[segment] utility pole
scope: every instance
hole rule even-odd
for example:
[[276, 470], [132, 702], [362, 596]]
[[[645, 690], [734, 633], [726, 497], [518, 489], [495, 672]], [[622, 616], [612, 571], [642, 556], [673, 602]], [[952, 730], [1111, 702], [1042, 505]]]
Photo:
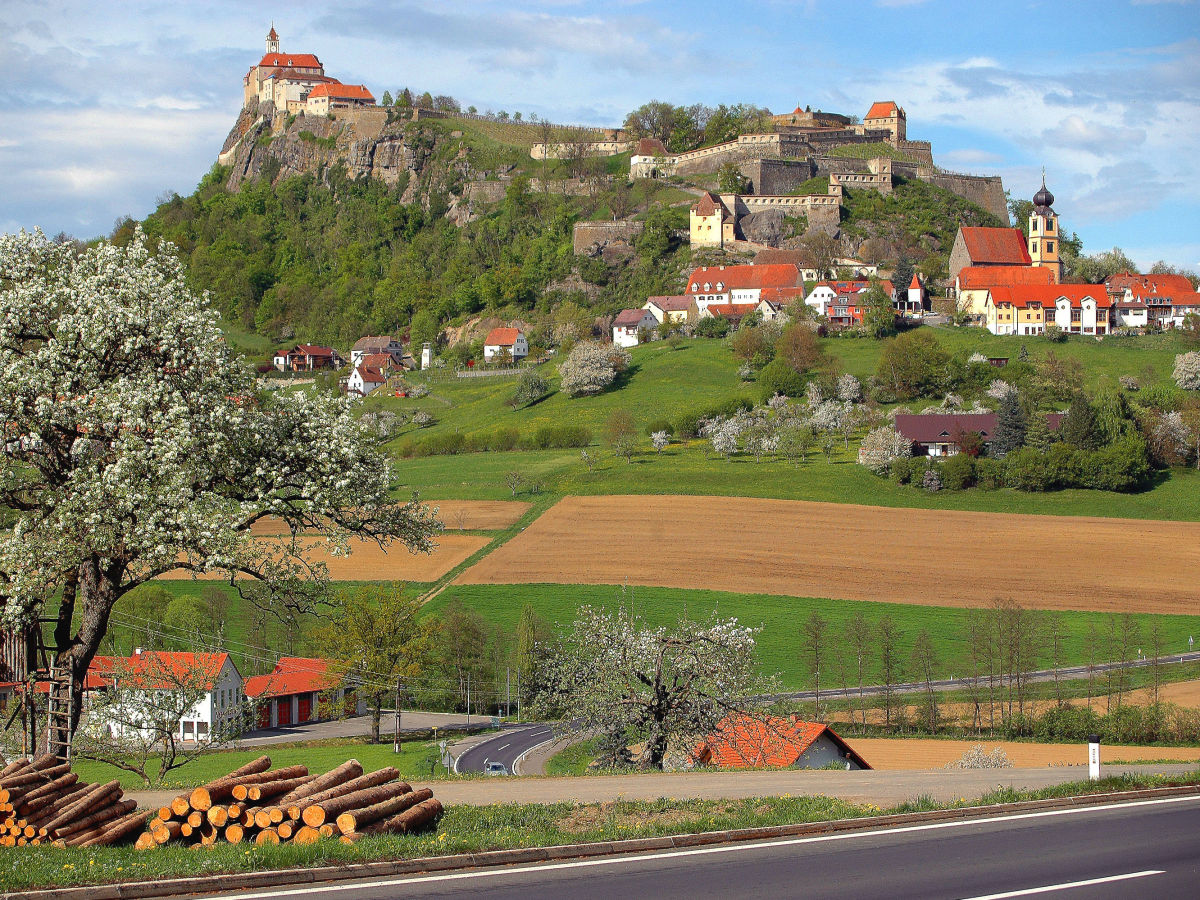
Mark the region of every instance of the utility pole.
[[520, 683], [520, 668], [518, 668], [517, 673], [517, 710], [516, 721], [520, 725], [521, 688]]
[[466, 681], [466, 703], [467, 725], [469, 728], [470, 724], [471, 707], [470, 684], [470, 673], [468, 670]]
[[395, 721], [394, 752], [398, 754], [400, 750], [401, 716], [401, 700], [403, 685], [403, 677], [398, 675], [396, 690]]
[[506, 698], [505, 715], [507, 718], [511, 711], [511, 671], [509, 667], [506, 667]]

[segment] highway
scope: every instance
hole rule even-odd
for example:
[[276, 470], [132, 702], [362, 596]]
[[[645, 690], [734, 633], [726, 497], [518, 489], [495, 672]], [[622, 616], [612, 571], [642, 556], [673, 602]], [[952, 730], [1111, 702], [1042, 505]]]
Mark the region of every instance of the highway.
[[459, 773], [472, 772], [484, 772], [486, 762], [499, 762], [503, 764], [510, 775], [514, 773], [514, 766], [518, 757], [526, 751], [553, 738], [552, 726], [543, 724], [511, 725], [503, 727], [500, 734], [468, 749], [457, 758], [455, 768]]
[[981, 820], [935, 823], [880, 830], [491, 869], [223, 894], [223, 900], [262, 900], [291, 897], [372, 899], [484, 897], [517, 900], [565, 896], [577, 900], [623, 897], [682, 898], [777, 898], [800, 896], [828, 898], [972, 898], [978, 900], [1047, 895], [1068, 898], [1196, 898], [1200, 893], [1200, 797], [1186, 797], [1093, 808], [1044, 811]]

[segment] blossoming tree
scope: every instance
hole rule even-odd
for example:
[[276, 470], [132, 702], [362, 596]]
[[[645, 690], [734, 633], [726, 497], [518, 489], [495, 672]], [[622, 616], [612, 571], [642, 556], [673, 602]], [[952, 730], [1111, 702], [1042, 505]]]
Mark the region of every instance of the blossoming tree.
[[[189, 290], [170, 247], [156, 255], [140, 230], [126, 248], [103, 243], [80, 252], [34, 233], [0, 236], [0, 506], [10, 511], [11, 528], [0, 534], [0, 603], [5, 627], [26, 631], [49, 611], [53, 616], [53, 666], [70, 684], [70, 722], [57, 725], [51, 743], [65, 743], [79, 722], [84, 677], [106, 631], [112, 606], [124, 593], [174, 568], [259, 581], [255, 597], [283, 598], [296, 609], [319, 603], [328, 573], [313, 553], [347, 553], [354, 537], [428, 552], [440, 524], [426, 506], [389, 500], [389, 468], [343, 400], [301, 392], [259, 397], [251, 370], [228, 346], [206, 299]], [[268, 516], [283, 520], [291, 533], [275, 539], [251, 536], [251, 527]]]

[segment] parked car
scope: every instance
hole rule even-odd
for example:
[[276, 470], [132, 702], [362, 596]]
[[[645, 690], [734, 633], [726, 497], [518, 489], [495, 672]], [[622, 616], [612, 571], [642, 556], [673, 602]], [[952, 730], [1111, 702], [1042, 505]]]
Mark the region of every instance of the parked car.
[[484, 770], [486, 775], [493, 776], [508, 776], [509, 772], [506, 766], [502, 763], [485, 761], [485, 766]]

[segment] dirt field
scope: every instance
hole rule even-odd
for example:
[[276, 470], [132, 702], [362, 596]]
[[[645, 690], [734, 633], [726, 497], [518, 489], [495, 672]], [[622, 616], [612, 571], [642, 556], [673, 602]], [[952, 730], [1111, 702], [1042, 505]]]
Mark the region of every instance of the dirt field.
[[[1001, 596], [1035, 608], [1196, 614], [1196, 573], [1200, 568], [1200, 523], [1057, 517], [876, 507], [765, 499], [681, 496], [566, 497], [519, 535], [459, 576], [463, 584], [539, 583], [640, 585], [963, 607], [982, 606]], [[1155, 552], [1113, 555], [1115, 548], [1128, 546], [1131, 539]]]
[[[438, 516], [443, 522], [447, 530], [497, 530], [510, 526], [520, 519], [530, 507], [529, 503], [513, 501], [459, 500], [425, 501], [438, 510]], [[252, 533], [256, 535], [276, 535], [288, 532], [281, 519], [270, 518], [261, 520], [252, 526]]]
[[[438, 548], [431, 554], [412, 554], [401, 544], [394, 545], [386, 554], [375, 543], [357, 541], [350, 556], [332, 557], [323, 552], [317, 552], [311, 558], [325, 563], [333, 580], [342, 581], [398, 581], [427, 582], [434, 581], [487, 544], [489, 539], [483, 536], [455, 534], [451, 532], [443, 534], [437, 538]], [[173, 571], [161, 577], [168, 579], [184, 579], [193, 577], [186, 571]], [[216, 579], [222, 577], [214, 573], [200, 579]]]
[[[1016, 768], [1067, 765], [1087, 766], [1087, 744], [1041, 744], [984, 740], [970, 741], [915, 739], [851, 738], [847, 741], [874, 768], [880, 770], [924, 770], [939, 769], [959, 759], [978, 742], [989, 752], [999, 745]], [[1150, 761], [1159, 759], [1200, 760], [1200, 748], [1110, 746], [1102, 745], [1101, 761], [1121, 760], [1125, 762]]]

